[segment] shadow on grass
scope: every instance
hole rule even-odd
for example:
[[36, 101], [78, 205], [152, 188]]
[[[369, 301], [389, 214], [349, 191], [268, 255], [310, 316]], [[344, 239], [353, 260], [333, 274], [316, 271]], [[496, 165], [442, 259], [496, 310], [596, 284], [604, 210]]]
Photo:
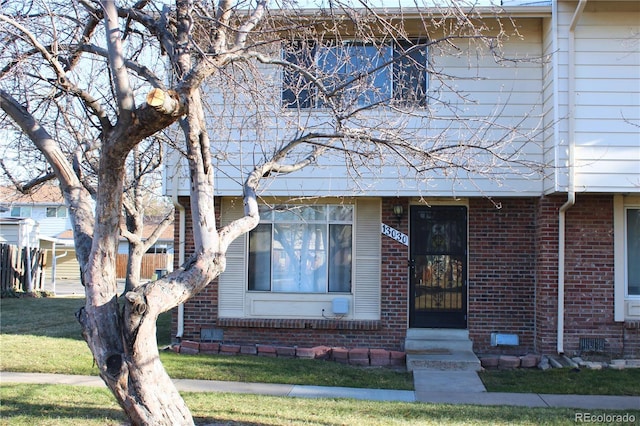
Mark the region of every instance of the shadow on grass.
[[2, 300], [2, 308], [0, 312], [0, 320], [2, 324], [2, 334], [27, 335], [42, 336], [60, 338], [68, 338], [82, 341], [80, 325], [76, 319], [75, 314], [84, 304], [84, 298], [7, 298]]
[[[458, 405], [368, 401], [344, 399], [313, 399], [221, 393], [187, 393], [183, 395], [192, 412], [196, 424], [209, 426], [232, 425], [262, 426], [271, 425], [327, 425], [331, 424], [385, 426], [390, 424], [405, 425], [433, 425], [448, 424], [489, 425], [537, 424], [574, 425], [575, 409]], [[5, 424], [20, 425], [44, 424], [51, 425], [124, 425], [128, 420], [107, 389], [57, 385], [3, 384], [0, 388], [1, 403], [0, 412]], [[613, 413], [617, 411], [598, 410], [602, 412]]]
[[15, 422], [8, 419], [20, 419], [14, 423], [25, 424], [40, 424], [46, 419], [56, 420], [56, 424], [121, 424], [128, 419], [107, 390], [81, 387], [45, 385], [3, 384], [0, 388], [2, 399], [1, 417], [9, 421], [9, 425]]
[[[0, 322], [2, 326], [2, 334], [25, 335], [41, 336], [57, 338], [67, 338], [75, 340], [83, 340], [80, 326], [74, 314], [85, 304], [85, 299], [76, 297], [62, 298], [26, 298], [8, 298], [2, 299], [2, 308], [0, 312]], [[161, 314], [157, 322], [158, 333], [157, 334], [159, 346], [165, 346], [171, 343], [171, 312]]]

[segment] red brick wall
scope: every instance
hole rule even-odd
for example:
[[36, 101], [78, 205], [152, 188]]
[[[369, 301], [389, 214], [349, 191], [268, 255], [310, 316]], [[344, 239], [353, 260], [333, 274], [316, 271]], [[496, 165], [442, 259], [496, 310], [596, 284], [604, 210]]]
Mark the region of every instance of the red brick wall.
[[[501, 209], [486, 199], [471, 199], [469, 203], [469, 276], [468, 287], [469, 305], [468, 327], [476, 352], [556, 353], [557, 321], [558, 210], [566, 198], [556, 196], [539, 198], [511, 198], [500, 200]], [[200, 328], [222, 328], [226, 342], [310, 346], [320, 345], [353, 347], [360, 346], [402, 349], [408, 322], [408, 247], [382, 235], [381, 295], [382, 299], [380, 321], [353, 322], [347, 327], [320, 321], [295, 321], [288, 325], [256, 321], [217, 321], [217, 279], [185, 305], [184, 339], [200, 340]], [[571, 354], [579, 349], [579, 337], [601, 337], [606, 339], [607, 349], [614, 354], [623, 353], [637, 356], [640, 351], [640, 337], [637, 325], [613, 322], [613, 205], [611, 196], [591, 196], [583, 195], [567, 213], [567, 247], [565, 289], [565, 352]], [[408, 234], [408, 200], [403, 198], [389, 198], [382, 201], [382, 222]], [[490, 332], [513, 333], [520, 337], [520, 345], [514, 349], [490, 347]], [[188, 199], [180, 198], [187, 211], [187, 254], [193, 251]], [[402, 204], [405, 212], [399, 225], [392, 210], [396, 204]], [[173, 331], [175, 336], [177, 315], [174, 311]]]
[[[209, 328], [214, 327], [217, 319], [217, 308], [218, 290], [217, 279], [210, 283], [207, 287], [184, 304], [184, 328], [183, 339], [188, 340], [200, 340], [200, 328]], [[185, 209], [186, 222], [185, 231], [185, 260], [188, 260], [190, 254], [194, 252], [194, 245], [191, 212], [190, 206], [189, 197], [179, 197], [178, 201]], [[175, 336], [177, 332], [177, 314], [178, 310], [177, 308], [172, 311], [172, 336]], [[174, 246], [177, 250], [179, 246], [179, 223], [174, 229]], [[179, 267], [179, 257], [177, 253], [174, 256], [174, 269]], [[215, 198], [216, 208], [218, 207], [221, 199]], [[216, 219], [219, 224], [219, 214], [216, 214]]]
[[570, 354], [579, 350], [579, 337], [600, 337], [606, 339], [606, 351], [615, 354], [622, 354], [622, 338], [623, 332], [622, 323], [614, 323], [614, 252], [613, 229], [613, 200], [611, 196], [578, 196], [575, 205], [566, 212], [566, 263], [565, 286], [565, 328], [564, 351]]
[[[391, 336], [396, 345], [389, 349], [403, 348], [408, 322], [409, 272], [408, 262], [409, 258], [409, 247], [389, 237], [382, 235], [381, 244], [382, 267], [381, 271], [382, 277], [382, 293], [381, 316], [387, 334]], [[409, 204], [407, 198], [384, 198], [382, 202], [382, 222], [408, 235], [409, 213]], [[393, 212], [394, 205], [402, 205], [404, 213], [399, 224]]]
[[558, 210], [567, 199], [562, 197], [544, 197], [537, 200], [536, 211], [537, 222], [535, 235], [537, 248], [536, 257], [535, 317], [536, 325], [535, 348], [538, 353], [555, 353], [557, 338], [557, 306], [558, 296], [557, 292], [558, 274]]
[[623, 346], [623, 356], [630, 358], [640, 358], [640, 321], [630, 321], [625, 323], [624, 327]]
[[[627, 352], [623, 347], [632, 348], [638, 344], [632, 330], [625, 330], [624, 323], [615, 323], [614, 318], [614, 252], [613, 229], [613, 197], [606, 195], [578, 195], [575, 204], [567, 210], [565, 218], [565, 276], [564, 353], [571, 355], [579, 351], [579, 341], [581, 337], [605, 339], [605, 350], [614, 356]], [[557, 349], [557, 320], [558, 216], [559, 208], [567, 199], [563, 197], [547, 197], [539, 200], [537, 233], [538, 249], [536, 270], [537, 278], [536, 311], [536, 346], [538, 351], [544, 353], [555, 353]]]
[[[499, 209], [488, 199], [471, 199], [469, 206], [469, 273], [468, 290], [469, 296], [468, 327], [475, 351], [480, 352], [518, 353], [531, 352], [534, 348], [533, 336], [534, 332], [535, 248], [535, 199], [503, 199]], [[491, 332], [518, 334], [520, 346], [512, 348], [490, 346]]]

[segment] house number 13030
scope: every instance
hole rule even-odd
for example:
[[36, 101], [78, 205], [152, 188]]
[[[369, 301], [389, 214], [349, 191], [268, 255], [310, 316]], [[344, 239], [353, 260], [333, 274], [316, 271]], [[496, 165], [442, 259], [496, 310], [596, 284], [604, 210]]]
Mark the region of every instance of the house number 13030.
[[381, 225], [381, 233], [401, 243], [407, 247], [409, 243], [409, 239], [407, 235], [383, 223]]

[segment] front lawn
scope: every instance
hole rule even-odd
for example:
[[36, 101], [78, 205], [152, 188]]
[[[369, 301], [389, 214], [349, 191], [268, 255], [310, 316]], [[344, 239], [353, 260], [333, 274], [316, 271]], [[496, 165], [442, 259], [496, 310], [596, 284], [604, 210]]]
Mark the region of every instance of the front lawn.
[[[0, 370], [9, 371], [98, 375], [88, 348], [80, 334], [80, 327], [73, 315], [85, 302], [78, 298], [23, 298], [19, 299], [1, 299], [0, 320], [1, 327], [0, 342]], [[249, 356], [227, 356], [181, 355], [170, 352], [161, 352], [161, 358], [170, 376], [176, 378], [201, 379], [347, 387], [401, 389], [413, 389], [412, 374], [405, 372], [400, 372], [385, 368], [364, 368], [317, 360], [290, 359]], [[534, 368], [508, 371], [487, 371], [479, 374], [487, 389], [492, 392], [512, 392], [573, 394], [640, 395], [640, 369], [612, 370], [583, 370], [576, 372], [569, 369], [554, 369], [543, 372]], [[158, 338], [161, 345], [166, 345], [170, 338], [170, 314], [165, 314], [159, 319]]]
[[552, 369], [544, 371], [537, 369], [528, 369], [506, 370], [499, 371], [491, 370], [480, 372], [479, 375], [488, 390], [494, 392], [503, 392], [557, 394], [602, 395], [640, 395], [640, 369], [610, 370], [612, 369], [596, 370], [582, 369], [578, 371], [570, 368]]
[[[0, 370], [6, 371], [98, 375], [90, 352], [80, 333], [80, 327], [73, 314], [83, 305], [83, 299], [73, 298], [22, 298], [22, 299], [1, 299], [0, 319], [2, 326], [0, 337]], [[231, 381], [242, 381], [271, 383], [413, 390], [413, 382], [411, 373], [385, 368], [365, 368], [318, 360], [271, 358], [252, 356], [194, 355], [177, 354], [170, 351], [162, 351], [161, 359], [170, 376], [174, 378]], [[158, 320], [158, 340], [162, 347], [169, 342], [170, 314], [165, 314]]]
[[[573, 425], [576, 410], [556, 408], [504, 407], [367, 401], [344, 399], [315, 399], [220, 393], [183, 393], [197, 425], [269, 426], [300, 425], [352, 425], [356, 426], [419, 425], [468, 425], [472, 426], [507, 425]], [[123, 424], [126, 420], [121, 410], [108, 390], [101, 388], [91, 388], [56, 385], [3, 384], [0, 388], [0, 419], [0, 424], [10, 424], [16, 426], [76, 426], [114, 426]], [[640, 418], [640, 412], [636, 412], [636, 418]], [[605, 411], [610, 414], [619, 412]]]

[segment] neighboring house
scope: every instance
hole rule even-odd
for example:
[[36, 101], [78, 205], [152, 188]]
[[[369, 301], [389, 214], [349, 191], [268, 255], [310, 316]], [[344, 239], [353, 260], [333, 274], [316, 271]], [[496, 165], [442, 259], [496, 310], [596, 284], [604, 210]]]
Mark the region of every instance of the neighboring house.
[[33, 219], [16, 217], [0, 217], [0, 243], [18, 246], [19, 247], [38, 247], [38, 228], [37, 224]]
[[[158, 239], [149, 249], [143, 257], [141, 271], [141, 278], [146, 279], [151, 279], [155, 275], [162, 274], [173, 270], [174, 255], [173, 244], [174, 225], [167, 226]], [[129, 251], [129, 243], [124, 237], [120, 237], [118, 248], [118, 254], [116, 262], [116, 273], [118, 278], [126, 278], [126, 273], [127, 259]], [[150, 236], [158, 225], [156, 222], [150, 221], [144, 225], [143, 234], [143, 240], [146, 241]]]
[[[48, 290], [59, 279], [67, 279], [80, 280], [80, 268], [76, 255], [70, 219], [58, 186], [45, 184], [32, 194], [24, 195], [9, 187], [0, 187], [0, 242], [24, 247], [28, 245], [46, 250], [45, 265], [46, 285]], [[143, 259], [142, 278], [152, 278], [156, 271], [167, 271], [173, 269], [173, 225], [169, 225]], [[117, 268], [117, 278], [124, 278], [128, 253], [128, 241], [121, 236], [118, 249]], [[157, 224], [152, 221], [145, 223], [143, 239], [146, 240], [151, 234]]]
[[[31, 194], [22, 194], [9, 187], [0, 187], [0, 203], [4, 208], [0, 215], [0, 239], [4, 238], [11, 233], [11, 228], [6, 225], [6, 221], [20, 219], [20, 222], [33, 222], [33, 226], [31, 246], [47, 250], [45, 261], [46, 288], [58, 278], [79, 279], [80, 275], [79, 265], [76, 259], [70, 219], [61, 193], [58, 187], [52, 184], [45, 184]], [[17, 241], [8, 243], [24, 247], [24, 242]]]
[[[492, 57], [464, 51], [459, 56], [436, 58], [442, 70], [471, 78], [455, 81], [461, 91], [480, 94], [481, 103], [468, 107], [465, 117], [489, 113], [494, 106], [502, 103], [501, 122], [531, 131], [543, 120], [536, 144], [528, 147], [527, 158], [547, 164], [544, 176], [526, 178], [513, 173], [500, 184], [486, 178], [469, 182], [459, 176], [454, 182], [436, 174], [428, 183], [400, 178], [397, 168], [390, 167], [377, 176], [364, 171], [358, 192], [340, 165], [319, 159], [318, 166], [269, 181], [261, 199], [282, 208], [263, 212], [259, 227], [229, 247], [226, 271], [175, 315], [174, 332], [183, 339], [309, 346], [318, 345], [402, 349], [409, 329], [447, 328], [467, 330], [476, 352], [572, 353], [593, 348], [627, 356], [640, 356], [640, 50], [640, 3], [635, 1], [556, 1], [529, 6], [506, 6], [521, 36], [505, 40], [505, 50], [531, 61], [497, 64]], [[242, 214], [240, 161], [231, 168], [220, 162], [216, 183], [220, 221], [224, 224]], [[168, 164], [165, 186], [167, 195], [175, 196], [189, 218], [188, 182], [174, 160]], [[176, 225], [177, 262], [192, 246], [188, 225], [184, 235]], [[497, 346], [497, 334], [518, 337], [517, 346]], [[519, 123], [526, 112], [533, 117]]]

